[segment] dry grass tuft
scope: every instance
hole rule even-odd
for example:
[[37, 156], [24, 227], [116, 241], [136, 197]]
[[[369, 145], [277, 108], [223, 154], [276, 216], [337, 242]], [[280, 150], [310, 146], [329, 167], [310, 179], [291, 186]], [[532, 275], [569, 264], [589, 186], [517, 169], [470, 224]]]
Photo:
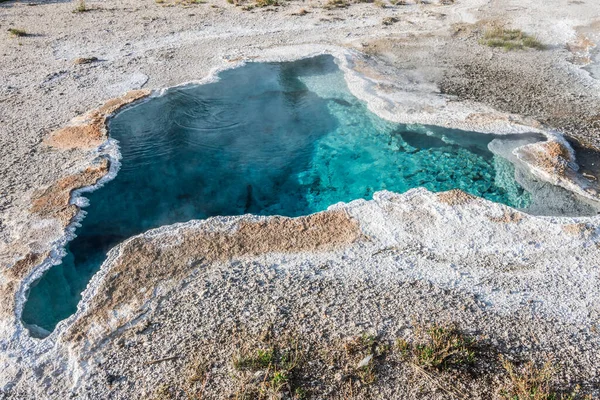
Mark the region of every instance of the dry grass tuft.
[[21, 29], [13, 28], [11, 28], [7, 30], [12, 36], [17, 37], [23, 37], [28, 35], [28, 34], [25, 30]]
[[73, 62], [74, 65], [80, 65], [93, 63], [98, 61], [100, 60], [96, 57], [80, 57], [73, 60]]
[[196, 5], [200, 5], [205, 4], [208, 2], [205, 0], [155, 0], [155, 3], [163, 6], [166, 7], [181, 6], [185, 8], [190, 7]]
[[396, 340], [397, 347], [403, 357], [412, 363], [427, 370], [440, 370], [455, 369], [462, 366], [474, 364], [476, 356], [475, 347], [476, 341], [460, 332], [456, 327], [434, 324], [428, 327], [419, 327], [417, 333], [421, 338], [420, 342], [412, 345], [402, 339]]
[[75, 13], [79, 13], [86, 12], [90, 10], [91, 9], [87, 7], [85, 0], [77, 0], [75, 9], [72, 11]]
[[556, 392], [552, 386], [552, 382], [557, 371], [551, 360], [547, 360], [545, 363], [538, 367], [534, 362], [530, 361], [519, 368], [514, 364], [502, 356], [500, 356], [502, 365], [508, 376], [508, 382], [500, 389], [500, 396], [507, 399], [514, 400], [560, 400], [591, 399], [590, 395], [580, 395], [578, 386], [571, 394], [561, 394]]
[[380, 341], [374, 334], [365, 334], [353, 337], [344, 344], [344, 350], [346, 354], [346, 358], [342, 363], [346, 365], [344, 369], [345, 379], [349, 382], [355, 381], [358, 382], [363, 386], [368, 386], [374, 384], [378, 378], [377, 368], [390, 349], [390, 346], [385, 343]]
[[277, 399], [281, 398], [302, 399], [306, 397], [306, 392], [298, 383], [297, 375], [305, 357], [304, 350], [300, 348], [297, 342], [272, 344], [249, 349], [245, 348], [240, 349], [234, 357], [233, 368], [241, 373], [240, 381], [234, 399]]
[[508, 375], [509, 383], [501, 390], [500, 394], [505, 398], [513, 400], [527, 399], [536, 400], [544, 400], [552, 398], [550, 387], [552, 379], [556, 371], [552, 366], [551, 362], [548, 361], [538, 368], [530, 361], [521, 368], [517, 368], [514, 364], [505, 358], [501, 356], [502, 365]]
[[483, 343], [475, 346], [475, 340], [461, 332], [453, 325], [435, 323], [428, 326], [416, 324], [414, 341], [397, 340], [394, 347], [388, 339], [370, 333], [322, 342], [291, 332], [275, 332], [271, 326], [259, 334], [242, 335], [232, 342], [230, 361], [223, 362], [217, 352], [207, 354], [205, 346], [199, 347], [183, 371], [185, 383], [163, 382], [155, 391], [155, 399], [180, 398], [200, 399], [213, 397], [213, 391], [224, 378], [227, 382], [225, 392], [218, 398], [273, 400], [277, 399], [300, 400], [310, 398], [328, 398], [351, 399], [381, 398], [381, 393], [396, 384], [412, 390], [443, 394], [442, 398], [469, 399], [476, 396], [470, 391], [472, 383], [484, 383], [490, 397], [514, 400], [591, 400], [575, 390], [572, 394], [560, 394], [551, 386], [556, 369], [549, 361], [538, 368], [531, 362], [518, 367], [507, 361], [493, 348], [488, 354]]
[[255, 6], [258, 7], [263, 8], [261, 7], [275, 6], [279, 6], [280, 4], [278, 0], [255, 0]]
[[326, 4], [322, 7], [329, 10], [339, 8], [346, 8], [350, 5], [348, 1], [346, 0], [328, 0]]
[[503, 27], [493, 27], [493, 28], [486, 30], [480, 42], [481, 44], [497, 48], [503, 48], [507, 51], [514, 50], [519, 50], [529, 48], [540, 50], [544, 50], [545, 46], [536, 38], [525, 33], [517, 29], [506, 29]]

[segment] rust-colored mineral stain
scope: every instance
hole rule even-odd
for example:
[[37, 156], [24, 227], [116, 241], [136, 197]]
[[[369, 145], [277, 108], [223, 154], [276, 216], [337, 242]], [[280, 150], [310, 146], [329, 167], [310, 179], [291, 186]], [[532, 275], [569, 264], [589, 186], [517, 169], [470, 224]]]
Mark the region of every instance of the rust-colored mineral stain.
[[[162, 280], [182, 280], [195, 266], [194, 260], [201, 260], [204, 264], [228, 260], [235, 257], [252, 256], [269, 253], [289, 253], [329, 251], [350, 244], [360, 237], [359, 225], [344, 211], [327, 211], [309, 216], [296, 218], [275, 217], [257, 221], [241, 220], [234, 232], [207, 231], [196, 228], [184, 228], [159, 239], [140, 236], [128, 242], [122, 250], [121, 255], [111, 266], [110, 270], [89, 305], [90, 311], [76, 321], [67, 334], [67, 340], [78, 340], [85, 337], [90, 327], [99, 325], [107, 329], [106, 323], [112, 311], [125, 306], [130, 310], [137, 310], [152, 296], [153, 290]], [[161, 245], [173, 238], [177, 238], [177, 244], [173, 246]]]
[[99, 146], [105, 139], [105, 135], [103, 131], [103, 120], [97, 117], [92, 117], [85, 124], [68, 126], [53, 132], [49, 138], [44, 143], [52, 147], [63, 149], [71, 149], [75, 148], [90, 149]]
[[586, 224], [587, 223], [574, 223], [572, 224], [567, 224], [562, 226], [562, 231], [570, 235], [578, 237], [584, 235], [593, 233], [594, 229]]
[[61, 149], [90, 149], [100, 146], [107, 138], [105, 123], [107, 118], [118, 109], [139, 99], [148, 96], [151, 92], [148, 90], [133, 90], [120, 97], [109, 100], [98, 108], [89, 112], [83, 116], [73, 119], [70, 125], [53, 132], [44, 142], [48, 146]]
[[99, 107], [97, 111], [99, 114], [107, 116], [113, 113], [123, 106], [131, 103], [141, 98], [148, 96], [152, 92], [149, 90], [135, 90], [127, 93], [120, 97], [108, 100], [106, 103]]
[[452, 206], [463, 205], [468, 203], [476, 199], [476, 197], [463, 191], [459, 189], [454, 189], [449, 191], [438, 193], [437, 196], [438, 201]]
[[38, 195], [34, 200], [30, 211], [44, 218], [55, 218], [60, 220], [63, 226], [67, 226], [76, 214], [78, 209], [76, 205], [70, 204], [71, 192], [76, 189], [94, 184], [108, 172], [109, 166], [108, 160], [104, 159], [97, 165], [89, 167], [80, 173], [66, 177], [61, 179]]
[[582, 65], [584, 66], [592, 62], [589, 51], [597, 45], [587, 36], [581, 33], [579, 33], [576, 38], [576, 39], [570, 42], [566, 45], [567, 50], [574, 54], [572, 58], [571, 57], [571, 62], [577, 65]]
[[524, 214], [520, 212], [509, 210], [505, 210], [502, 215], [497, 217], [495, 216], [488, 216], [488, 219], [493, 222], [498, 223], [518, 223], [522, 221], [524, 217]]
[[548, 172], [563, 176], [566, 174], [568, 167], [568, 163], [571, 157], [567, 148], [559, 142], [553, 141], [547, 141], [549, 142], [537, 143], [532, 146], [527, 146], [524, 151], [529, 159], [529, 162], [535, 166]]
[[550, 157], [555, 158], [561, 157], [566, 160], [570, 158], [570, 155], [568, 151], [564, 146], [559, 143], [555, 141], [547, 141], [549, 142], [540, 143], [538, 147], [545, 149], [546, 152]]
[[14, 263], [12, 266], [2, 271], [0, 282], [0, 318], [9, 318], [14, 316], [15, 300], [15, 295], [23, 279], [30, 274], [34, 267], [40, 264], [43, 260], [49, 256], [49, 253], [29, 253], [23, 258]]
[[23, 258], [19, 260], [11, 267], [5, 270], [4, 276], [9, 279], [15, 279], [19, 280], [28, 275], [33, 267], [41, 263], [44, 259], [48, 257], [49, 253], [29, 253]]

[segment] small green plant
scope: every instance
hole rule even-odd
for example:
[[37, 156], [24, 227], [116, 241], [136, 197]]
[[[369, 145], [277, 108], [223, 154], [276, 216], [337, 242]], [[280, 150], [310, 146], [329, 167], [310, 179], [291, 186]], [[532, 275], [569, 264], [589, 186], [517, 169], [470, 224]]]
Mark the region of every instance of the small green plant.
[[527, 48], [531, 48], [539, 50], [545, 49], [545, 46], [536, 38], [525, 33], [517, 29], [506, 29], [502, 27], [495, 27], [484, 32], [483, 38], [480, 41], [481, 44], [497, 48], [503, 48], [507, 51]]
[[363, 335], [353, 337], [343, 345], [346, 352], [350, 355], [366, 351], [369, 353], [376, 342], [376, 336], [371, 334], [364, 333]]
[[[303, 353], [295, 342], [288, 342], [281, 345], [273, 344], [275, 345], [244, 352], [236, 357], [233, 362], [235, 369], [239, 371], [253, 371], [263, 376], [260, 381], [241, 386], [237, 392], [237, 398], [279, 398], [284, 394], [287, 398], [302, 399], [306, 397], [306, 392], [298, 385], [298, 376], [303, 358]], [[247, 393], [255, 394], [260, 393], [258, 397], [248, 397]]]
[[153, 398], [156, 399], [171, 399], [174, 397], [173, 394], [173, 389], [169, 384], [163, 383], [155, 389]]
[[27, 36], [27, 32], [24, 30], [15, 28], [12, 28], [8, 29], [8, 31], [12, 36], [17, 37], [22, 37]]
[[278, 1], [279, 0], [256, 0], [255, 3], [256, 7], [279, 6], [280, 5]]
[[80, 13], [84, 12], [89, 11], [89, 9], [86, 4], [85, 0], [77, 0], [77, 4], [74, 10], [72, 11], [75, 13]]
[[328, 0], [326, 4], [322, 7], [329, 10], [337, 8], [346, 8], [350, 5], [347, 0]]
[[366, 347], [370, 347], [374, 345], [375, 344], [377, 339], [375, 335], [366, 333], [364, 333], [360, 338], [360, 342], [362, 346]]
[[377, 381], [377, 366], [390, 350], [390, 344], [379, 340], [375, 335], [365, 333], [361, 335], [353, 337], [344, 343], [344, 348], [347, 357], [349, 357], [348, 363], [351, 364], [346, 368], [350, 373], [350, 379], [358, 380], [363, 385], [370, 385]]
[[360, 381], [364, 385], [371, 385], [377, 381], [377, 376], [374, 364], [371, 362], [366, 365], [357, 369], [356, 374]]
[[410, 349], [410, 344], [404, 339], [397, 339], [396, 342], [396, 347], [399, 352], [401, 357], [405, 358], [409, 356], [411, 348]]
[[456, 368], [474, 363], [476, 355], [475, 350], [475, 340], [466, 336], [453, 326], [445, 326], [434, 324], [428, 327], [419, 327], [418, 331], [420, 335], [424, 340], [422, 342], [412, 346], [403, 339], [396, 340], [396, 346], [402, 356], [421, 368], [432, 370], [443, 370]]
[[274, 351], [273, 347], [268, 349], [259, 349], [252, 353], [244, 355], [239, 355], [234, 361], [234, 367], [239, 370], [255, 370], [269, 367], [273, 361]]
[[279, 391], [282, 387], [284, 385], [288, 382], [289, 378], [288, 374], [285, 370], [281, 370], [273, 373], [273, 375], [271, 379], [271, 386], [276, 390], [274, 391]]
[[306, 390], [300, 387], [297, 387], [294, 391], [294, 399], [297, 400], [303, 400], [307, 398], [308, 394]]

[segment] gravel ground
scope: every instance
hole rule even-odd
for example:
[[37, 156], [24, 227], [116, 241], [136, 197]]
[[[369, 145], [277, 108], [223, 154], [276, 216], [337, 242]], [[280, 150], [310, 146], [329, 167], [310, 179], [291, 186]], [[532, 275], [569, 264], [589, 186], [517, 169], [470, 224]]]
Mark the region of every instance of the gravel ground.
[[[531, 359], [540, 365], [550, 359], [556, 371], [550, 382], [553, 391], [571, 393], [578, 385], [582, 393], [598, 396], [599, 343], [598, 272], [598, 218], [569, 219], [532, 217], [497, 204], [452, 192], [435, 195], [419, 188], [402, 195], [379, 192], [373, 201], [358, 201], [301, 219], [241, 217], [209, 219], [160, 228], [128, 241], [114, 249], [83, 298], [87, 306], [57, 334], [29, 348], [30, 355], [20, 360], [36, 367], [24, 370], [9, 392], [9, 398], [61, 398], [70, 394], [82, 398], [188, 398], [193, 394], [203, 398], [237, 397], [268, 379], [267, 365], [244, 371], [234, 360], [262, 349], [299, 347], [303, 358], [293, 372], [293, 384], [313, 398], [497, 398], [509, 381], [500, 364], [502, 355], [518, 365]], [[419, 328], [433, 324], [454, 325], [467, 337], [476, 339], [474, 363], [438, 370], [405, 360], [396, 344], [398, 339], [419, 343]], [[362, 376], [357, 364], [371, 353], [374, 383]], [[350, 351], [349, 344], [368, 334], [379, 345]]]

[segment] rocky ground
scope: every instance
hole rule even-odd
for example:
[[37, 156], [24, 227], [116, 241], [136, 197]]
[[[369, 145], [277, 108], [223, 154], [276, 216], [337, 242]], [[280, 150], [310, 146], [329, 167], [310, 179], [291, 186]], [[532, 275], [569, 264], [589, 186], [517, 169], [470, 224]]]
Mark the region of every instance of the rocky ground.
[[[556, 371], [548, 378], [548, 391], [598, 396], [599, 338], [598, 217], [562, 218], [535, 217], [456, 193], [437, 195], [418, 190], [403, 195], [381, 194], [372, 202], [358, 202], [301, 220], [233, 218], [194, 222], [149, 233], [120, 245], [89, 287], [80, 311], [46, 340], [31, 339], [18, 320], [25, 289], [63, 239], [76, 209], [62, 202], [74, 187], [93, 184], [106, 171], [94, 146], [53, 146], [50, 133], [109, 99], [135, 89], [156, 89], [202, 79], [215, 70], [241, 61], [291, 59], [325, 51], [343, 55], [350, 88], [382, 116], [402, 122], [426, 123], [491, 132], [518, 132], [553, 129], [565, 133], [574, 144], [580, 173], [556, 184], [597, 185], [600, 101], [593, 44], [599, 40], [600, 6], [594, 2], [469, 0], [395, 3], [286, 2], [279, 6], [256, 7], [251, 3], [232, 4], [219, 0], [200, 3], [119, 0], [86, 2], [87, 11], [68, 1], [0, 1], [0, 269], [0, 358], [0, 395], [9, 398], [62, 398], [71, 394], [82, 398], [248, 397], [260, 391], [274, 396], [328, 398], [488, 398], [512, 392], [511, 377], [500, 360], [501, 354], [519, 367], [529, 359], [540, 365], [549, 358]], [[437, 367], [424, 361], [418, 343], [433, 346], [426, 330], [434, 324], [443, 324], [446, 342], [470, 343]], [[509, 51], [488, 45], [500, 26], [520, 30], [544, 45]], [[157, 251], [171, 256], [154, 263], [147, 261]], [[218, 247], [211, 247], [206, 231], [218, 236]], [[51, 210], [48, 215], [35, 210], [41, 200]]]

